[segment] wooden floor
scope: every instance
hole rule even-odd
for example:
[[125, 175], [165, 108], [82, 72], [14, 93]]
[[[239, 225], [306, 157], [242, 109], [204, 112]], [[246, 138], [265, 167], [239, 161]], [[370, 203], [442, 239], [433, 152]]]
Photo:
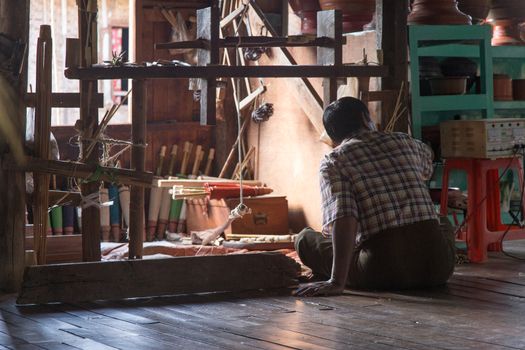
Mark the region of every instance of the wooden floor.
[[[448, 286], [437, 290], [387, 293], [371, 293], [347, 291], [343, 296], [300, 299], [290, 296], [288, 291], [277, 293], [260, 292], [238, 295], [204, 295], [75, 304], [18, 307], [14, 305], [15, 295], [5, 295], [0, 297], [0, 349], [226, 349], [448, 349], [525, 349], [525, 263], [498, 254], [492, 254], [488, 263], [458, 265], [455, 273]], [[507, 250], [525, 257], [525, 244], [513, 242]]]

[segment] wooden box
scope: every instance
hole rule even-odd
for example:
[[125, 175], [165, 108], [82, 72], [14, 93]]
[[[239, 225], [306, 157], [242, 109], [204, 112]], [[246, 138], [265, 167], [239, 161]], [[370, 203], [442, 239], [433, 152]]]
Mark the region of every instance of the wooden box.
[[[246, 215], [241, 219], [235, 220], [230, 227], [225, 230], [225, 234], [250, 234], [259, 235], [270, 234], [272, 235], [289, 234], [288, 211], [288, 203], [286, 197], [274, 196], [264, 196], [262, 197], [253, 197], [244, 199], [244, 204], [251, 209], [251, 213]], [[208, 201], [200, 200], [187, 200], [187, 232], [198, 231], [217, 227], [224, 223], [228, 218], [230, 211], [236, 207], [239, 203], [239, 199], [228, 199], [224, 200], [212, 200]]]
[[500, 119], [464, 120], [452, 121], [447, 121], [440, 124], [441, 144], [441, 154], [443, 158], [493, 158], [510, 157], [514, 156], [514, 145], [525, 145], [525, 119], [513, 118], [502, 118]]

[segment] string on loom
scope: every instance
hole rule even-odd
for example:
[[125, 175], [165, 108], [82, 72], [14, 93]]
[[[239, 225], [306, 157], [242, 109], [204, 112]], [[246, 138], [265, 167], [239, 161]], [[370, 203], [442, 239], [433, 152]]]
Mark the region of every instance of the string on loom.
[[[249, 213], [250, 209], [244, 204], [243, 187], [243, 175], [242, 170], [239, 175], [239, 182], [240, 186], [239, 193], [239, 205], [231, 211], [229, 216], [229, 220], [234, 220], [243, 216], [248, 213]], [[236, 46], [236, 59], [237, 63], [241, 61], [241, 52], [240, 48], [241, 42], [241, 36], [239, 36], [239, 30], [240, 26], [237, 26], [235, 33], [239, 38], [238, 42]], [[236, 108], [238, 138], [241, 136], [242, 121], [241, 112], [240, 108]], [[236, 78], [235, 82], [236, 88], [236, 98], [239, 102], [241, 98], [240, 93], [240, 78]], [[241, 164], [243, 159], [242, 148], [242, 143], [240, 139], [237, 145], [238, 155], [238, 160]], [[249, 7], [245, 5], [239, 21], [243, 22], [248, 12]]]

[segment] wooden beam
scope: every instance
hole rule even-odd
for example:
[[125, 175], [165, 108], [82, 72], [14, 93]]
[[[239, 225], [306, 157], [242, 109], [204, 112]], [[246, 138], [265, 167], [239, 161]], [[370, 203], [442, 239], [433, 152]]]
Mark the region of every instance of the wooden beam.
[[[377, 0], [378, 47], [383, 51], [384, 65], [388, 67], [388, 75], [381, 78], [381, 90], [399, 90], [403, 81], [407, 87], [408, 75], [408, 55], [407, 28], [408, 0]], [[381, 124], [386, 126], [391, 116], [393, 105], [387, 102], [382, 105], [382, 119]], [[396, 131], [408, 132], [407, 120], [402, 120], [396, 124]], [[404, 105], [409, 106], [408, 101], [403, 101]]]
[[245, 9], [247, 5], [245, 4], [241, 4], [240, 6], [230, 13], [220, 21], [220, 28], [224, 28], [225, 27], [237, 18], [238, 16], [242, 14]]
[[129, 169], [107, 167], [103, 167], [96, 164], [88, 164], [70, 161], [46, 160], [28, 157], [25, 163], [20, 165], [14, 162], [5, 162], [3, 166], [5, 169], [9, 169], [30, 172], [45, 173], [77, 178], [111, 182], [117, 182], [121, 184], [144, 186], [150, 186], [154, 178], [151, 172], [140, 171]]
[[179, 1], [173, 2], [175, 1], [157, 0], [143, 0], [143, 6], [141, 7], [148, 8], [152, 8], [163, 7], [167, 9], [184, 9], [182, 10], [193, 9], [203, 8], [210, 5], [210, 0], [203, 0], [183, 1]]
[[[47, 25], [41, 25], [39, 37], [37, 42], [36, 79], [36, 91], [35, 124], [34, 138], [35, 142], [35, 157], [46, 160], [50, 157], [49, 145], [50, 141], [51, 115], [52, 73], [52, 48], [51, 27]], [[46, 173], [36, 173], [34, 177], [35, 188], [34, 192], [34, 247], [36, 258], [38, 264], [45, 264], [46, 248], [47, 228], [49, 224], [48, 202], [49, 196], [50, 175]]]
[[[146, 114], [146, 84], [144, 80], [133, 80], [132, 85], [133, 90], [132, 95], [132, 138], [133, 144], [131, 156], [131, 167], [137, 171], [143, 172], [145, 168], [145, 155], [147, 119]], [[130, 192], [130, 207], [129, 244], [129, 259], [135, 259], [142, 258], [145, 223], [144, 198], [144, 186], [136, 185], [132, 185]]]
[[[322, 66], [327, 65], [338, 67], [342, 67], [342, 13], [337, 10], [332, 10], [328, 11], [319, 11], [317, 14], [317, 35], [331, 38], [335, 44], [331, 47], [319, 47], [317, 50], [317, 64]], [[337, 81], [337, 77], [333, 77], [324, 78], [323, 83], [323, 107], [326, 108], [329, 104], [337, 99], [337, 90], [338, 86]]]
[[[23, 232], [25, 220], [25, 174], [19, 171], [0, 169], [0, 289], [9, 292], [18, 291], [21, 285], [25, 263], [24, 241]], [[18, 1], [3, 1], [0, 7], [0, 32], [27, 44], [29, 40], [29, 16], [30, 0], [20, 0]], [[12, 108], [12, 113], [4, 114], [15, 126], [16, 130], [13, 136], [18, 137], [21, 146], [25, 138], [26, 110], [23, 100], [24, 94], [27, 90], [27, 59], [26, 59], [20, 76], [17, 81], [1, 85], [4, 92], [13, 92], [12, 106], [4, 106], [4, 108]], [[0, 153], [2, 162], [12, 157], [3, 137], [0, 143]]]
[[250, 94], [240, 101], [239, 105], [239, 109], [242, 111], [243, 110], [251, 104], [258, 96], [266, 91], [266, 87], [264, 85], [260, 85], [259, 87], [250, 93]]
[[[80, 108], [80, 93], [52, 93], [51, 98], [51, 108]], [[27, 107], [35, 107], [36, 97], [36, 93], [27, 93], [24, 97], [24, 101]], [[104, 107], [104, 102], [103, 100], [104, 96], [101, 92], [95, 96], [93, 100], [93, 104], [90, 108], [100, 108]]]
[[[48, 264], [79, 262], [82, 262], [82, 239], [81, 235], [76, 234], [74, 235], [64, 235], [60, 236], [56, 235], [51, 235], [47, 237], [47, 247], [46, 260]], [[26, 250], [33, 250], [33, 237], [30, 235], [26, 235], [25, 246]]]
[[387, 76], [388, 72], [388, 68], [384, 66], [368, 66], [349, 64], [338, 67], [313, 65], [288, 65], [260, 66], [232, 66], [220, 65], [198, 66], [153, 66], [147, 67], [143, 66], [103, 67], [98, 66], [89, 68], [66, 68], [65, 73], [66, 77], [70, 79], [91, 80], [136, 79], [186, 78], [203, 78], [232, 77], [236, 78], [243, 77], [253, 78], [264, 77], [283, 78], [330, 77], [356, 77], [363, 76], [380, 77]]
[[[219, 40], [219, 47], [224, 48], [233, 48], [238, 47], [242, 48], [251, 47], [333, 47], [337, 44], [334, 39], [327, 37], [318, 37], [312, 39], [306, 36], [286, 37], [250, 36], [243, 37], [226, 37]], [[210, 41], [199, 38], [192, 41], [159, 43], [155, 44], [155, 49], [159, 50], [164, 49], [182, 49], [186, 48], [209, 49], [210, 47]], [[342, 42], [346, 41], [341, 38]]]
[[[169, 188], [175, 186], [199, 187], [203, 187], [205, 184], [212, 183], [220, 183], [225, 184], [240, 185], [239, 181], [235, 180], [220, 178], [198, 179], [187, 179], [170, 178], [164, 179], [155, 180], [153, 184], [154, 187], [165, 187]], [[264, 184], [257, 180], [243, 180], [243, 185], [252, 186], [261, 186]]]
[[186, 257], [181, 257], [135, 261], [100, 262], [38, 266], [28, 267], [25, 272], [22, 290], [17, 300], [17, 304], [38, 304], [54, 302], [77, 302], [99, 300], [112, 300], [126, 298], [214, 292], [236, 292], [249, 290], [283, 288], [296, 286], [301, 267], [292, 259], [280, 253], [250, 253], [244, 254]]
[[[219, 62], [219, 10], [217, 1], [213, 1], [211, 7], [205, 8], [197, 11], [197, 38], [208, 40], [210, 44], [209, 49], [202, 49], [198, 50], [198, 67], [194, 68], [207, 68], [206, 65], [217, 65]], [[200, 97], [200, 121], [201, 125], [216, 125], [216, 80], [217, 76], [207, 76], [199, 78]]]
[[[95, 79], [80, 81], [80, 94], [81, 98], [80, 105], [81, 134], [83, 141], [81, 144], [82, 156], [82, 162], [93, 166], [97, 166], [99, 162], [99, 150], [97, 146], [89, 155], [86, 151], [92, 142], [86, 140], [93, 139], [96, 130], [98, 126], [98, 110], [92, 107], [93, 105], [92, 98], [98, 94], [98, 83]], [[82, 67], [88, 67], [97, 62], [98, 58], [97, 51], [97, 16], [98, 10], [96, 1], [91, 1], [82, 0], [77, 1], [78, 7], [78, 18], [80, 45], [80, 62]], [[101, 259], [100, 242], [100, 209], [96, 206], [82, 207], [82, 235], [83, 261], [97, 261]], [[97, 181], [81, 184], [82, 195], [85, 197], [99, 192], [100, 181]]]

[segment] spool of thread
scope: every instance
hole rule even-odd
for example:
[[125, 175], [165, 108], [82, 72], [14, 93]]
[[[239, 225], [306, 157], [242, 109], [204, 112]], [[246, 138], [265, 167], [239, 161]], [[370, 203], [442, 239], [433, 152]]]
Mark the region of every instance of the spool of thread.
[[176, 233], [186, 233], [186, 223], [187, 209], [187, 205], [185, 200], [182, 200], [182, 205], [178, 222], [177, 229]]
[[53, 208], [52, 208], [50, 213], [51, 217], [51, 221], [50, 221], [52, 232], [55, 235], [62, 235], [63, 233], [63, 224], [62, 207], [58, 206]]
[[48, 236], [53, 234], [52, 228], [51, 225], [51, 212], [48, 212], [47, 218], [47, 222], [46, 231]]
[[171, 205], [168, 223], [168, 231], [173, 233], [177, 232], [178, 222], [180, 215], [183, 202], [184, 201], [179, 199], [177, 200], [173, 200], [171, 201]]
[[162, 191], [162, 196], [159, 217], [157, 227], [157, 237], [162, 240], [164, 237], [166, 229], [169, 219], [170, 211], [171, 207], [172, 197], [167, 188], [163, 188]]
[[[105, 243], [109, 241], [110, 227], [110, 210], [108, 206], [101, 206], [100, 209], [100, 220], [102, 235], [102, 239]], [[100, 203], [104, 203], [109, 201], [109, 196], [107, 188], [101, 188], [99, 191]]]
[[155, 235], [157, 227], [157, 222], [159, 215], [161, 205], [162, 193], [162, 188], [155, 187], [151, 188], [149, 208], [148, 216], [147, 231], [147, 240], [152, 241]]
[[130, 199], [130, 191], [128, 186], [120, 186], [119, 189], [119, 200], [122, 213], [122, 214], [126, 228], [129, 228], [129, 221]]
[[74, 222], [75, 232], [80, 234], [82, 231], [82, 224], [81, 226], [82, 219], [81, 221], [82, 213], [82, 209], [79, 207], [75, 207], [75, 208]]
[[72, 235], [74, 232], [74, 223], [75, 211], [75, 207], [71, 205], [66, 205], [62, 207], [63, 224], [64, 234], [67, 235]]
[[117, 186], [111, 183], [108, 187], [109, 200], [114, 202], [110, 207], [110, 218], [111, 232], [111, 236], [110, 240], [116, 242], [120, 242], [120, 224], [121, 226], [120, 210], [119, 191]]

